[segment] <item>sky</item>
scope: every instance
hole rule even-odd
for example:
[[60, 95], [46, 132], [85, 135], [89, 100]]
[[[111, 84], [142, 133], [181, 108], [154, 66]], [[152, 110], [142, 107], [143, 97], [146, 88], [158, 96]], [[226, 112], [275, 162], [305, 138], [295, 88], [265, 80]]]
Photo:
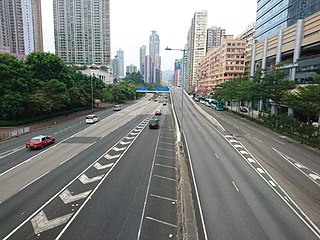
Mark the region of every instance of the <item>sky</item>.
[[[196, 11], [208, 10], [208, 20], [207, 27], [216, 26], [226, 29], [226, 34], [230, 34], [236, 37], [246, 30], [247, 26], [255, 21], [256, 13], [257, 0], [159, 0], [110, 0], [110, 11], [111, 53], [112, 59], [116, 54], [117, 50], [121, 48], [124, 52], [124, 60], [125, 66], [132, 64], [136, 65], [139, 70], [139, 50], [142, 45], [146, 45], [148, 55], [149, 47], [149, 38], [153, 29], [159, 34], [160, 40], [161, 70], [173, 70], [175, 59], [182, 59], [182, 51], [165, 51], [166, 46], [177, 49], [183, 49], [187, 41], [187, 34], [191, 25], [191, 21]], [[53, 15], [53, 0], [41, 0], [42, 6], [43, 29], [44, 39], [44, 51], [54, 53], [54, 38]]]

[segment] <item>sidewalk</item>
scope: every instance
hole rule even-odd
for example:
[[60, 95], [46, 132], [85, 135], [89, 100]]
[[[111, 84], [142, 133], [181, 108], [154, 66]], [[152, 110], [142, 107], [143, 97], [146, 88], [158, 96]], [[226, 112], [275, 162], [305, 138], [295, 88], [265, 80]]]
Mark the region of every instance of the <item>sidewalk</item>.
[[[51, 118], [43, 121], [32, 123], [25, 125], [10, 127], [0, 127], [0, 142], [3, 141], [16, 137], [17, 137], [33, 132], [43, 129], [48, 128], [56, 124], [63, 122], [92, 113], [92, 112], [91, 108], [90, 110], [85, 110], [68, 114], [69, 115], [64, 115], [57, 117]], [[94, 109], [94, 112], [96, 112], [107, 109], [112, 107], [112, 104], [106, 103], [102, 103], [99, 107]]]

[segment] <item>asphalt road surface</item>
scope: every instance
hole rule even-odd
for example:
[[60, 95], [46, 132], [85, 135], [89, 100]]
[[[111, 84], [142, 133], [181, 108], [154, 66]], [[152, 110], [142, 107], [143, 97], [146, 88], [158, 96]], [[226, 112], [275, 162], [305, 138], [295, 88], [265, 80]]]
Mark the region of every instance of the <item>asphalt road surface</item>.
[[[310, 198], [319, 199], [319, 186], [303, 173], [291, 167], [282, 172], [277, 163], [277, 159], [265, 162], [271, 166], [267, 169], [260, 162], [261, 158], [267, 160], [275, 154], [280, 154], [271, 149], [262, 151], [249, 151], [246, 146], [247, 142], [242, 140], [235, 130], [241, 131], [242, 125], [239, 120], [230, 121], [226, 113], [219, 120], [220, 124], [213, 120], [212, 114], [204, 118], [205, 114], [199, 114], [190, 98], [184, 94], [183, 113], [183, 130], [186, 140], [186, 147], [189, 155], [195, 191], [195, 199], [198, 204], [198, 217], [201, 231], [200, 236], [204, 239], [319, 239], [319, 230], [317, 226], [296, 202], [296, 195], [291, 195], [284, 190], [281, 182], [276, 180], [274, 173], [278, 173], [283, 179], [288, 173], [301, 184], [297, 188]], [[174, 105], [181, 123], [182, 114], [181, 91], [174, 89], [173, 94]], [[249, 124], [245, 123], [252, 128], [248, 139], [256, 137], [254, 132], [268, 135], [261, 129], [257, 129]], [[271, 140], [269, 136], [260, 141], [250, 141], [261, 145], [263, 141]], [[276, 149], [283, 153], [287, 147], [278, 145]], [[318, 204], [308, 206], [315, 211], [319, 211]], [[316, 154], [312, 154], [313, 162], [320, 157]], [[318, 168], [318, 163], [314, 162], [315, 168], [310, 167], [316, 172]], [[250, 149], [264, 149], [262, 146], [255, 147], [251, 146]], [[276, 142], [281, 140], [274, 137]], [[308, 190], [303, 189], [306, 185]], [[274, 170], [269, 172], [269, 168]], [[241, 132], [242, 136], [246, 133]]]
[[[176, 196], [176, 177], [175, 144], [173, 122], [170, 107], [144, 98], [136, 103], [126, 107], [117, 113], [110, 110], [99, 113], [100, 121], [92, 125], [85, 124], [83, 119], [75, 119], [49, 129], [41, 131], [41, 134], [51, 134], [57, 137], [57, 142], [53, 145], [42, 150], [30, 151], [24, 148], [24, 144], [30, 136], [23, 137], [1, 144], [0, 149], [0, 186], [1, 190], [0, 201], [0, 239], [166, 239], [175, 238], [177, 229]], [[148, 129], [148, 123], [150, 119], [155, 118], [154, 113], [159, 107], [162, 111], [159, 129]]]

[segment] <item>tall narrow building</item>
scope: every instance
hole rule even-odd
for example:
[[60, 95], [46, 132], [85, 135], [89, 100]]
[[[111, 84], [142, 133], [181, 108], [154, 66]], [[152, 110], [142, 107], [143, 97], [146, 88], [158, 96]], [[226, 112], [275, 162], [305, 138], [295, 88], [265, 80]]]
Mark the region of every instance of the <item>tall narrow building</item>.
[[140, 69], [139, 67], [141, 75], [144, 77], [144, 70], [145, 62], [146, 50], [146, 46], [144, 45], [143, 44], [140, 48]]
[[214, 47], [217, 47], [221, 45], [221, 41], [222, 37], [226, 34], [226, 30], [220, 27], [214, 26], [213, 26], [207, 29], [206, 51], [207, 52]]
[[199, 12], [195, 12], [194, 16], [191, 22], [191, 26], [188, 32], [187, 51], [186, 81], [186, 87], [187, 91], [197, 91], [197, 66], [199, 61], [205, 56], [206, 52], [207, 27], [208, 12], [205, 10]]
[[15, 55], [20, 58], [22, 58], [27, 55], [34, 51], [43, 51], [42, 21], [41, 16], [41, 0], [19, 0], [15, 1], [5, 0], [0, 0], [0, 17], [1, 21], [0, 30], [0, 51], [10, 53]]
[[110, 31], [110, 11], [109, 0], [91, 0], [87, 1], [79, 0], [53, 0], [55, 43], [55, 50], [57, 55], [61, 57], [61, 59], [67, 63], [86, 65], [94, 64], [99, 65], [109, 65], [111, 60]]
[[120, 48], [117, 52], [118, 60], [118, 68], [119, 78], [121, 78], [121, 79], [125, 77], [124, 66], [125, 68], [124, 63], [124, 51], [121, 49]]
[[151, 76], [151, 82], [154, 83], [160, 83], [161, 75], [161, 59], [159, 51], [160, 49], [160, 40], [159, 35], [155, 32], [157, 31], [152, 31], [149, 42], [149, 50], [150, 62], [151, 66], [150, 67], [152, 75]]

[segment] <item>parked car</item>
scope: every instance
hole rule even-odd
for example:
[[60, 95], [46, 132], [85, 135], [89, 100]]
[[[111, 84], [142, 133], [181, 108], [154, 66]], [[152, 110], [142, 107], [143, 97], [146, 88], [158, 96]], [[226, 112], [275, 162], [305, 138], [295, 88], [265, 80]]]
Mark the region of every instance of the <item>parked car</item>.
[[29, 141], [26, 144], [26, 148], [31, 149], [41, 149], [47, 146], [48, 145], [53, 144], [55, 141], [55, 137], [46, 135], [39, 135], [34, 137]]
[[86, 118], [86, 123], [95, 123], [99, 121], [99, 117], [96, 115], [90, 114], [92, 115], [87, 115]]
[[159, 121], [160, 123], [159, 119], [151, 119], [149, 122], [149, 129], [158, 129], [159, 127]]
[[114, 111], [120, 111], [121, 109], [121, 105], [114, 105], [113, 107]]
[[159, 108], [157, 111], [156, 109], [155, 115], [161, 115], [161, 110]]

